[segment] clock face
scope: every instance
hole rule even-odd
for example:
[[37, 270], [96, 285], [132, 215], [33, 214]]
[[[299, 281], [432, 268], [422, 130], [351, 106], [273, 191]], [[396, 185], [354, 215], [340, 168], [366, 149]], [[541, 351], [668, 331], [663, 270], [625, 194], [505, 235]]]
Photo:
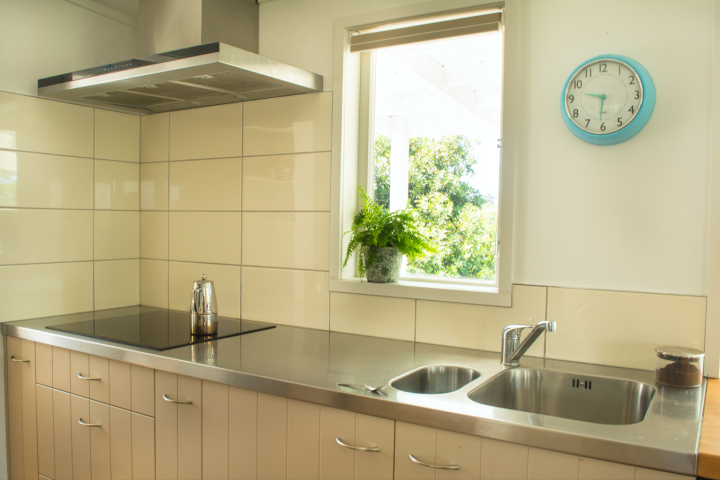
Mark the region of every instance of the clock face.
[[570, 79], [565, 94], [565, 109], [570, 120], [583, 131], [597, 135], [605, 135], [617, 132], [628, 126], [638, 114], [643, 102], [643, 86], [637, 72], [626, 63], [615, 59], [598, 59], [581, 66]]

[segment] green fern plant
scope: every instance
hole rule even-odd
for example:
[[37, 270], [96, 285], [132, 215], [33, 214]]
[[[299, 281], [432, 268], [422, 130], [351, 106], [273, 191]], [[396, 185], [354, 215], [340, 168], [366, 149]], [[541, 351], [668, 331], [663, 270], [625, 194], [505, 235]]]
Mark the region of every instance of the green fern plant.
[[344, 233], [350, 235], [350, 241], [348, 245], [343, 265], [345, 267], [353, 253], [359, 248], [369, 247], [367, 259], [364, 259], [362, 254], [358, 255], [358, 272], [361, 278], [365, 275], [366, 270], [373, 265], [377, 257], [377, 253], [373, 247], [394, 247], [410, 259], [414, 259], [425, 256], [426, 252], [435, 252], [435, 249], [428, 240], [419, 230], [411, 210], [407, 209], [400, 211], [390, 212], [367, 195], [363, 188], [359, 187], [363, 208], [354, 218], [350, 231]]

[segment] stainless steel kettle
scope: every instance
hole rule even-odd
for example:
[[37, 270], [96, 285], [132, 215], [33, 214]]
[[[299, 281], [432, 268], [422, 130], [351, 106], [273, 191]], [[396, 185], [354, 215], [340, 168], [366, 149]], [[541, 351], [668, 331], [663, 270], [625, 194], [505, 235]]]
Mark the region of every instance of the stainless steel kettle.
[[202, 274], [201, 280], [194, 282], [192, 298], [191, 313], [191, 334], [204, 336], [217, 334], [218, 327], [217, 306], [217, 299], [213, 282], [206, 280], [206, 275]]

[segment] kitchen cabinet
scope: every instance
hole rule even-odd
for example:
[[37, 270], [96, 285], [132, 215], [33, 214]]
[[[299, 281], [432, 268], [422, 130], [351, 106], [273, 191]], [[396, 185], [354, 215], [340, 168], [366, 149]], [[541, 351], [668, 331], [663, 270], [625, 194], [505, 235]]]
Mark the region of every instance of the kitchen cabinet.
[[[395, 442], [394, 421], [336, 409], [328, 407], [321, 407], [320, 436], [320, 478], [328, 480], [335, 479], [392, 479]], [[338, 444], [338, 438], [344, 445]]]
[[156, 475], [159, 480], [170, 479], [179, 479], [196, 480], [202, 477], [202, 381], [194, 378], [160, 371], [155, 371], [155, 411], [156, 433], [155, 437], [156, 455]]
[[143, 415], [37, 384], [38, 467], [41, 475], [54, 480], [87, 479], [151, 479], [155, 477], [154, 452], [154, 419]]
[[[71, 479], [264, 479], [304, 480], [309, 479], [425, 479], [440, 480], [557, 479], [580, 480], [605, 479], [686, 480], [690, 477], [545, 450], [366, 415], [244, 389], [18, 339], [7, 336], [7, 393], [10, 478]], [[430, 466], [459, 466], [459, 470], [436, 468]], [[98, 380], [81, 380], [77, 374]]]
[[36, 417], [36, 408], [35, 343], [30, 341], [7, 336], [5, 364], [7, 368], [8, 449], [9, 473], [11, 479], [30, 479], [34, 480], [39, 476], [38, 467]]

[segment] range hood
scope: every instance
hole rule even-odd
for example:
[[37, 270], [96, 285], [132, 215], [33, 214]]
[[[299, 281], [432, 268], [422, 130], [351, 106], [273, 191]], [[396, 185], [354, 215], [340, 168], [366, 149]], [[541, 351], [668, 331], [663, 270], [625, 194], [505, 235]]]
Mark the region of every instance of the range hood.
[[[212, 105], [323, 91], [323, 78], [319, 75], [257, 55], [258, 6], [254, 0], [140, 0], [138, 46], [142, 57], [38, 80], [38, 95], [44, 97], [118, 111], [139, 114], [147, 114]], [[162, 53], [155, 53], [160, 48], [171, 49]]]

